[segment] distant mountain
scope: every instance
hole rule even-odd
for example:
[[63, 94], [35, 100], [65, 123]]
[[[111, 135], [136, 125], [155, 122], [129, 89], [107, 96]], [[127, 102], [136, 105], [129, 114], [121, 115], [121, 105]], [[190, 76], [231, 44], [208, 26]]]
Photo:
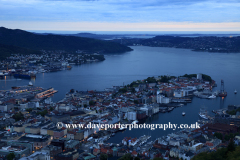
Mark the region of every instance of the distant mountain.
[[74, 52], [78, 50], [81, 50], [89, 52], [115, 53], [127, 52], [133, 50], [129, 47], [125, 46], [118, 43], [113, 42], [81, 37], [72, 36], [56, 35], [50, 34], [46, 35], [36, 34], [29, 32], [17, 29], [14, 30], [5, 28], [4, 27], [0, 27], [0, 43], [7, 45], [11, 45], [30, 49], [35, 50], [64, 50], [70, 52]]
[[121, 38], [125, 37], [125, 35], [118, 35], [110, 34], [112, 35], [108, 34], [110, 35], [104, 34], [99, 34], [85, 33], [80, 33], [76, 34], [73, 34], [70, 36], [83, 37], [89, 38], [100, 39], [104, 40], [109, 39], [107, 40]]
[[12, 54], [24, 54], [22, 55], [26, 54], [24, 55], [31, 54], [41, 54], [41, 52], [39, 51], [28, 49], [14, 46], [8, 45], [0, 44], [0, 60], [4, 59], [8, 57]]

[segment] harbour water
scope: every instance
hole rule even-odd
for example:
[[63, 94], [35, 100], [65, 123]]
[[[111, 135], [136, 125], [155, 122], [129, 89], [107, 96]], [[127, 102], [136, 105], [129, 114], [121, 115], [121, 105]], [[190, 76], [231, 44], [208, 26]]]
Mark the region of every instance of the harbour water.
[[[180, 76], [178, 75], [197, 73], [203, 73], [211, 76], [217, 82], [218, 87], [214, 89], [220, 89], [220, 83], [222, 78], [225, 83], [225, 88], [228, 93], [227, 97], [223, 99], [219, 97], [215, 99], [205, 99], [193, 98], [192, 102], [182, 107], [177, 108], [168, 113], [160, 113], [151, 117], [146, 120], [146, 123], [155, 123], [161, 124], [170, 122], [178, 124], [183, 123], [190, 124], [195, 123], [198, 119], [198, 113], [203, 104], [210, 111], [226, 107], [230, 104], [240, 104], [239, 94], [234, 94], [235, 89], [240, 92], [240, 87], [239, 83], [240, 75], [239, 68], [240, 70], [240, 54], [234, 53], [218, 53], [196, 52], [186, 49], [166, 48], [138, 46], [133, 46], [134, 51], [121, 54], [109, 55], [105, 56], [106, 60], [102, 62], [92, 63], [77, 66], [73, 66], [72, 70], [66, 70], [58, 72], [44, 73], [37, 74], [37, 78], [32, 81], [34, 85], [46, 88], [52, 87], [59, 91], [52, 98], [55, 102], [62, 99], [67, 91], [73, 89], [85, 91], [90, 90], [103, 90], [110, 87], [119, 85], [128, 84], [135, 80], [141, 80], [150, 76], [169, 75]], [[136, 129], [131, 131], [127, 130], [123, 132], [119, 132], [108, 141], [118, 143], [125, 137], [139, 137], [143, 135], [151, 135], [153, 140], [163, 135], [173, 132], [172, 130], [157, 130], [153, 131], [140, 129]], [[10, 89], [12, 86], [27, 85], [30, 80], [19, 80], [9, 77], [5, 78], [0, 80], [1, 91], [2, 90]], [[182, 115], [183, 110], [187, 114], [183, 117]]]

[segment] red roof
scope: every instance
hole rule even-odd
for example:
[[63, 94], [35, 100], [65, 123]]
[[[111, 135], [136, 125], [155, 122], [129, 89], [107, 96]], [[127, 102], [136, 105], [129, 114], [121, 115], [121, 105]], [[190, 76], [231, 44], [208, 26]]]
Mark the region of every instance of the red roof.
[[137, 152], [134, 150], [132, 153], [132, 155], [137, 155]]

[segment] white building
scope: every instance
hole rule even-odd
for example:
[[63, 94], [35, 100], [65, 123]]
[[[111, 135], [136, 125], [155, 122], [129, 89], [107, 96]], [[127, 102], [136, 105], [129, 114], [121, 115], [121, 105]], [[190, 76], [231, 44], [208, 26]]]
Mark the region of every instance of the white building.
[[177, 148], [173, 148], [175, 147], [171, 148], [170, 152], [170, 156], [173, 157], [177, 158], [178, 156], [179, 158], [179, 149]]
[[157, 96], [157, 103], [164, 103], [165, 104], [170, 103], [170, 99], [169, 98], [159, 94]]
[[127, 115], [127, 119], [130, 120], [136, 120], [137, 119], [137, 115], [136, 112], [128, 112]]
[[172, 139], [169, 141], [169, 145], [176, 146], [180, 146], [180, 142], [178, 140]]
[[197, 75], [197, 79], [202, 80], [202, 74], [200, 73], [198, 74]]
[[159, 112], [159, 106], [155, 106], [151, 107], [153, 108], [153, 114], [155, 114]]
[[195, 152], [200, 149], [202, 148], [203, 144], [204, 143], [198, 143], [194, 145], [190, 148], [193, 152]]
[[8, 109], [7, 105], [0, 105], [0, 111], [3, 111], [7, 112], [8, 110]]
[[36, 152], [31, 155], [27, 157], [20, 158], [19, 160], [50, 160], [50, 155], [46, 152]]
[[186, 96], [185, 95], [185, 91], [181, 90], [178, 90], [174, 91], [174, 92], [173, 96], [178, 98]]

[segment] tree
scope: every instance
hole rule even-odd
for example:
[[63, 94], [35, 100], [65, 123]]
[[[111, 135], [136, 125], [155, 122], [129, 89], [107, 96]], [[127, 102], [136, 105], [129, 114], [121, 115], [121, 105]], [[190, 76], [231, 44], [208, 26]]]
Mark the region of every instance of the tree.
[[227, 149], [229, 150], [227, 151], [233, 152], [231, 151], [235, 151], [235, 145], [233, 139], [231, 139], [229, 144], [228, 145]]
[[91, 106], [95, 105], [95, 103], [92, 99], [90, 102], [89, 100], [89, 105]]
[[134, 100], [134, 104], [139, 104], [139, 101], [138, 100]]
[[161, 77], [160, 82], [164, 83], [168, 83], [169, 82], [169, 78], [165, 75]]
[[16, 112], [13, 116], [13, 119], [15, 119], [15, 121], [23, 120], [24, 119], [24, 115], [20, 112], [17, 113]]
[[26, 111], [30, 113], [32, 110], [32, 108], [29, 108], [25, 109]]
[[52, 107], [51, 106], [49, 110], [52, 111], [55, 109]]
[[211, 85], [212, 82], [212, 78], [210, 76], [203, 74], [202, 75], [203, 80], [211, 82], [210, 83]]
[[87, 108], [87, 104], [84, 104], [84, 108]]
[[35, 114], [40, 115], [43, 117], [48, 113], [48, 112], [45, 108], [45, 110], [41, 112], [38, 112]]
[[120, 89], [119, 88], [119, 92], [123, 93], [127, 92], [127, 88], [125, 87]]
[[229, 134], [230, 138], [234, 138], [236, 136], [232, 133]]
[[156, 157], [154, 158], [152, 159], [154, 160], [164, 160], [162, 158]]
[[128, 153], [126, 154], [119, 159], [117, 160], [133, 160], [133, 158], [130, 153]]
[[146, 82], [147, 80], [147, 83], [156, 83], [156, 79], [153, 77], [149, 77], [144, 81]]
[[215, 137], [221, 140], [223, 139], [223, 135], [221, 133], [215, 132], [214, 135]]
[[108, 155], [106, 154], [101, 154], [100, 156], [100, 160], [107, 160], [108, 159]]
[[140, 158], [139, 157], [135, 157], [134, 160], [140, 160]]
[[131, 92], [134, 93], [136, 92], [135, 88], [131, 88]]
[[6, 156], [7, 158], [7, 160], [13, 160], [15, 158], [15, 154], [14, 153], [10, 153]]
[[224, 138], [227, 142], [228, 141], [230, 140], [230, 136], [229, 135], [225, 135]]

